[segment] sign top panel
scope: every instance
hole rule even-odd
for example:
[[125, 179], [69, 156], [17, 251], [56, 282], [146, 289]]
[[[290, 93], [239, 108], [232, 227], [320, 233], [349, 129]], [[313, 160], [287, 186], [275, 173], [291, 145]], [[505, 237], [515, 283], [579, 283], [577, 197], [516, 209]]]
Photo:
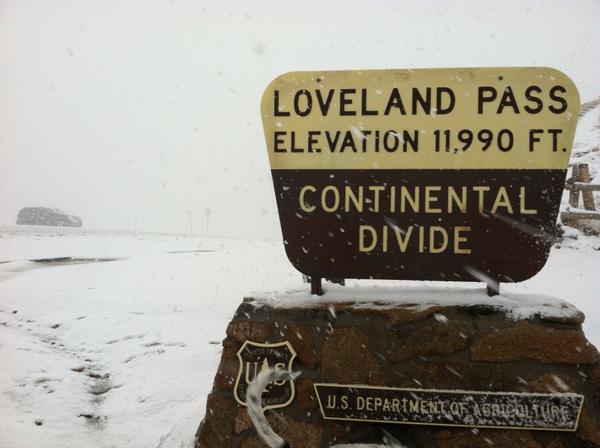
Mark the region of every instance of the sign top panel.
[[[275, 170], [300, 169], [356, 169], [361, 170], [404, 169], [564, 169], [568, 164], [580, 103], [576, 87], [566, 75], [552, 68], [468, 68], [299, 72], [286, 73], [272, 81], [263, 94], [261, 109], [271, 168]], [[548, 152], [531, 143], [542, 134], [535, 129], [545, 130], [546, 138], [553, 138], [552, 129], [560, 130], [560, 144]], [[452, 131], [452, 139], [445, 135], [440, 130]]]

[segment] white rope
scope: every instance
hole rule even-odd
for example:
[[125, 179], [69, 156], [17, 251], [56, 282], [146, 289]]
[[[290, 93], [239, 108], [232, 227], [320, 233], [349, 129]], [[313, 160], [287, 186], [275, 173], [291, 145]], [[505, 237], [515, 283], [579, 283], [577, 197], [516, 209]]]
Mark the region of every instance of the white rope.
[[293, 381], [299, 374], [299, 372], [290, 372], [286, 370], [269, 368], [262, 371], [249, 383], [246, 396], [246, 400], [248, 407], [248, 413], [259, 436], [270, 448], [283, 448], [289, 446], [286, 441], [273, 431], [266, 418], [264, 412], [262, 405], [262, 394], [268, 384], [274, 381], [285, 380]]
[[[249, 383], [246, 396], [246, 400], [248, 408], [248, 413], [259, 437], [271, 448], [285, 448], [290, 446], [281, 436], [274, 432], [265, 416], [262, 404], [262, 395], [267, 385], [274, 381], [287, 380], [293, 381], [296, 377], [300, 375], [300, 372], [290, 372], [286, 370], [269, 368], [262, 371]], [[361, 448], [377, 447], [404, 448], [402, 444], [390, 434], [383, 429], [385, 445], [364, 445], [358, 444], [336, 445], [331, 447], [346, 448], [354, 447]]]

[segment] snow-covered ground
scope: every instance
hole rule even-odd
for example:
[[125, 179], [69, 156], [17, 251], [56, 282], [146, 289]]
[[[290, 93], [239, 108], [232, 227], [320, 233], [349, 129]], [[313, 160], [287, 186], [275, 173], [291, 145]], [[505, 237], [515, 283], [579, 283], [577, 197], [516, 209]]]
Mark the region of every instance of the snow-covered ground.
[[[206, 396], [210, 390], [220, 355], [220, 344], [228, 321], [243, 296], [255, 291], [285, 291], [300, 298], [307, 298], [307, 287], [286, 260], [282, 246], [279, 242], [224, 240], [170, 236], [111, 236], [105, 248], [98, 246], [104, 237], [92, 238], [64, 235], [65, 244], [76, 248], [75, 256], [112, 257], [108, 246], [119, 247], [118, 254], [127, 258], [110, 261], [53, 264], [22, 261], [0, 264], [0, 446], [4, 448], [53, 447], [191, 447], [194, 432], [203, 415]], [[600, 345], [600, 311], [597, 298], [597, 270], [600, 252], [593, 248], [594, 238], [582, 238], [553, 250], [548, 264], [537, 277], [518, 285], [502, 285], [507, 293], [530, 293], [551, 295], [572, 302], [587, 314], [585, 330], [593, 342]], [[43, 247], [50, 247], [49, 254], [56, 257], [52, 247], [53, 236], [13, 236], [0, 239], [0, 252], [21, 245], [26, 253], [37, 249], [36, 258], [44, 258]], [[368, 296], [370, 287], [390, 296], [394, 285], [416, 286], [418, 282], [387, 282], [384, 289], [375, 282], [360, 282], [359, 292]], [[437, 285], [434, 294], [439, 294], [440, 287], [483, 288], [481, 284]], [[144, 242], [144, 250], [136, 250], [141, 237]]]
[[[204, 412], [204, 403], [217, 367], [226, 324], [243, 296], [254, 289], [266, 290], [294, 285], [301, 286], [301, 281], [285, 261], [280, 243], [155, 236], [108, 236], [111, 246], [120, 246], [118, 255], [128, 254], [129, 258], [114, 261], [66, 264], [50, 264], [21, 261], [0, 264], [0, 446], [4, 448], [53, 447], [169, 447], [190, 446], [194, 432]], [[21, 244], [26, 254], [38, 247], [36, 258], [44, 258], [43, 247], [50, 246], [50, 256], [56, 256], [51, 244], [56, 236], [14, 236], [0, 239], [0, 254]], [[66, 245], [77, 246], [76, 256], [91, 254], [105, 257], [113, 255], [98, 246], [102, 239], [64, 235]], [[155, 252], [135, 251], [140, 239]], [[200, 246], [213, 251], [196, 252]]]
[[572, 162], [577, 163], [589, 163], [593, 177], [600, 169], [600, 102], [583, 116], [578, 121], [576, 134], [572, 157]]
[[[0, 448], [57, 447], [98, 448], [121, 447], [191, 447], [195, 430], [203, 415], [205, 403], [219, 359], [226, 325], [243, 296], [259, 290], [262, 295], [281, 290], [291, 296], [307, 298], [307, 287], [286, 259], [281, 242], [252, 241], [157, 234], [141, 234], [36, 229], [0, 229]], [[600, 301], [597, 276], [600, 259], [600, 239], [567, 229], [565, 241], [553, 248], [547, 265], [537, 276], [521, 284], [501, 285], [508, 301], [520, 294], [550, 295], [574, 304], [588, 316], [583, 328], [591, 341], [600, 346]], [[575, 158], [590, 163], [593, 175], [600, 172], [600, 130], [600, 107], [596, 107], [580, 121]], [[440, 288], [482, 288], [482, 284], [421, 284], [417, 282], [385, 282], [385, 289], [376, 282], [359, 282], [358, 293], [368, 295], [371, 287], [388, 296], [397, 285], [428, 287], [431, 294], [440, 294]], [[64, 263], [40, 263], [26, 260], [66, 257], [75, 259]], [[337, 288], [335, 294], [343, 298], [344, 291]]]

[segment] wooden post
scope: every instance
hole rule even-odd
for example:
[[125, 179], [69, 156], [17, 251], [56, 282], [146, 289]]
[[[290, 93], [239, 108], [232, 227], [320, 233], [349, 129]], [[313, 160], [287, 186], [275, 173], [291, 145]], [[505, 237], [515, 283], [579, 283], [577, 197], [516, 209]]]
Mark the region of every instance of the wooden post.
[[[579, 202], [579, 190], [575, 189], [571, 189], [569, 193], [569, 202], [570, 206], [574, 208], [578, 208]], [[572, 167], [572, 177], [573, 183], [580, 182], [579, 175], [579, 165], [575, 163]]]
[[311, 294], [316, 295], [323, 295], [322, 285], [321, 282], [321, 278], [317, 277], [311, 277]]
[[[596, 210], [594, 201], [593, 192], [589, 190], [582, 190], [581, 192], [583, 199], [584, 209], [594, 211]], [[591, 179], [588, 164], [579, 164], [579, 181], [585, 183], [590, 183]]]

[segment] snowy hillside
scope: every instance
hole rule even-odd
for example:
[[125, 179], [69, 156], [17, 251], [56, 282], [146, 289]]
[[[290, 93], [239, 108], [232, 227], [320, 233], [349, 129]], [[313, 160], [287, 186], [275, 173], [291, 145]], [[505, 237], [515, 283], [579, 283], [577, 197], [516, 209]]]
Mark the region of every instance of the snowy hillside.
[[590, 165], [592, 177], [600, 172], [600, 99], [591, 103], [591, 107], [580, 119], [578, 123], [573, 152], [571, 159], [571, 163], [586, 163]]
[[[578, 122], [574, 145], [570, 163], [579, 164], [584, 163], [589, 165], [592, 180], [597, 179], [600, 174], [600, 99], [586, 104], [582, 108], [583, 113]], [[561, 208], [566, 209], [568, 205], [568, 193], [565, 191]], [[600, 192], [594, 192], [596, 204], [600, 204]]]
[[[1, 229], [0, 236], [0, 444], [1, 448], [58, 447], [97, 448], [124, 447], [144, 448], [191, 447], [194, 432], [203, 415], [205, 402], [220, 356], [226, 324], [244, 295], [257, 291], [287, 291], [293, 296], [306, 297], [307, 287], [285, 257], [282, 243], [169, 235], [62, 231]], [[597, 292], [597, 272], [600, 260], [600, 239], [567, 229], [565, 241], [553, 248], [547, 266], [534, 278], [521, 284], [501, 286], [508, 297], [516, 293], [554, 296], [573, 303], [588, 316], [584, 328], [589, 339], [600, 346], [600, 310]], [[580, 121], [573, 160], [589, 163], [593, 176], [600, 172], [600, 106], [594, 107]], [[482, 289], [482, 284], [438, 284], [425, 285], [432, 294], [448, 293], [439, 288]], [[418, 282], [386, 282], [384, 291], [378, 286], [378, 294], [390, 294], [391, 288], [398, 285], [421, 286]], [[40, 263], [26, 260], [64, 257], [74, 258], [61, 263]], [[359, 294], [368, 295], [376, 282], [360, 282]]]

